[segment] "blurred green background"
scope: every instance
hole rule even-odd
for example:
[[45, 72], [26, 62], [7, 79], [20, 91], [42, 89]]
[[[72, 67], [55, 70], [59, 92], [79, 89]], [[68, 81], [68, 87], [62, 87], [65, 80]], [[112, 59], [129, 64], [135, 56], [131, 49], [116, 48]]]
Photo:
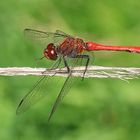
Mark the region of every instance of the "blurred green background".
[[[130, 80], [129, 83], [116, 79], [86, 79], [82, 82], [76, 84], [65, 98], [55, 113], [50, 123], [48, 125], [47, 120], [49, 110], [58, 93], [58, 85], [55, 89], [56, 81], [61, 78], [54, 78], [54, 83], [52, 83], [52, 92], [48, 95], [46, 99], [42, 100], [28, 111], [22, 115], [18, 116], [15, 113], [18, 103], [33, 85], [38, 78], [34, 76], [17, 76], [13, 77], [0, 77], [0, 140], [84, 140], [89, 140], [93, 139], [98, 140], [140, 140], [140, 79]], [[81, 37], [87, 40], [98, 42], [111, 45], [140, 45], [140, 0], [116, 0], [118, 1], [107, 0], [103, 1], [89, 0], [84, 1], [80, 0], [22, 0], [1, 0], [0, 5], [0, 67], [48, 67], [48, 60], [43, 60], [38, 63], [35, 58], [41, 58], [43, 48], [34, 45], [32, 42], [25, 40], [23, 33], [24, 28], [30, 28], [48, 31], [53, 31], [59, 29], [67, 33]], [[140, 67], [140, 55], [131, 53], [111, 52], [95, 52], [94, 55], [95, 59], [93, 65], [109, 66], [117, 66]], [[44, 90], [44, 93], [47, 89], [47, 86]], [[60, 84], [62, 83], [60, 79]]]

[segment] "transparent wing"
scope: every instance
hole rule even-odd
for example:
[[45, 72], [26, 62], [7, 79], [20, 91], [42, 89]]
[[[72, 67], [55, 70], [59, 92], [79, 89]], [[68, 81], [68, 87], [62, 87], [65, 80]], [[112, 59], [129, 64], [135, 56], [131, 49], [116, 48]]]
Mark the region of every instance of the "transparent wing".
[[[48, 118], [48, 120], [49, 122], [51, 118], [59, 104], [67, 93], [68, 93], [73, 84], [77, 81], [77, 78], [73, 77], [72, 74], [72, 68], [71, 69], [70, 73], [69, 73], [67, 78], [64, 83], [62, 88], [61, 89], [61, 90], [58, 95], [55, 102], [54, 103], [51, 111]], [[73, 58], [73, 63], [72, 67], [73, 67], [78, 66], [80, 66], [83, 62], [83, 60], [78, 58]]]
[[43, 94], [40, 93], [42, 92], [39, 92], [42, 87], [43, 85], [44, 87], [44, 83], [47, 77], [45, 76], [42, 77], [42, 78], [38, 80], [34, 86], [28, 93], [28, 94], [25, 95], [25, 96], [20, 102], [17, 108], [16, 113], [17, 114], [22, 114], [20, 113], [24, 112], [34, 104], [38, 102], [36, 101], [38, 101], [43, 98], [44, 95], [45, 97], [45, 93]]
[[[52, 77], [48, 79], [48, 77], [46, 76], [44, 76], [42, 77], [38, 80], [34, 86], [25, 96], [20, 102], [17, 108], [16, 113], [19, 114], [23, 113], [24, 112], [28, 109], [34, 104], [36, 103], [41, 99], [47, 95], [47, 94], [45, 89], [45, 92], [41, 90], [45, 87], [47, 88], [47, 84], [52, 82], [51, 81]], [[72, 68], [71, 69], [70, 73], [69, 73], [67, 78], [59, 93], [55, 102], [53, 105], [52, 109], [49, 115], [48, 121], [50, 120], [52, 116], [59, 104], [63, 98], [69, 91], [72, 86], [77, 80], [77, 78], [73, 77], [72, 76]], [[73, 67], [78, 66], [79, 66], [83, 63], [83, 59], [75, 58], [74, 60], [73, 58], [73, 63], [72, 67]], [[56, 67], [57, 67], [57, 63], [59, 66], [60, 62], [61, 61], [57, 61], [52, 67], [52, 69]]]
[[[17, 114], [21, 114], [21, 113], [26, 111], [28, 109], [34, 104], [38, 102], [40, 100], [47, 95], [46, 90], [44, 92], [43, 90], [46, 86], [46, 89], [48, 85], [51, 81], [52, 77], [47, 78], [49, 77], [48, 76], [44, 76], [40, 78], [33, 87], [25, 96], [20, 102], [17, 108], [16, 113]], [[59, 61], [60, 63], [59, 59], [51, 68], [53, 69], [54, 68], [58, 65], [59, 65]]]
[[37, 42], [44, 46], [45, 46], [50, 43], [55, 43], [53, 44], [59, 45], [65, 38], [70, 37], [69, 35], [59, 30], [56, 30], [56, 32], [46, 32], [33, 29], [25, 29], [24, 31], [25, 37], [32, 39], [32, 40]]
[[56, 33], [60, 35], [68, 37], [72, 37], [72, 36], [60, 30], [56, 30]]

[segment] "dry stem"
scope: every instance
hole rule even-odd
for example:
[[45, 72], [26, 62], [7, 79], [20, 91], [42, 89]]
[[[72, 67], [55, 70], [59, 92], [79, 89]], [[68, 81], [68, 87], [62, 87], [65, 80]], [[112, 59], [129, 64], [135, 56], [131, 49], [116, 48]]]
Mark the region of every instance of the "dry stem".
[[[127, 79], [131, 79], [138, 78], [140, 75], [140, 68], [126, 67], [111, 67], [93, 66], [89, 66], [87, 71], [85, 75], [85, 78], [91, 78], [95, 77], [98, 78], [112, 78]], [[19, 75], [22, 76], [33, 75], [37, 76], [46, 75], [51, 76], [55, 74], [55, 76], [59, 76], [66, 77], [67, 75], [67, 73], [66, 68], [56, 69], [51, 70], [49, 69], [43, 68], [39, 68], [21, 67], [11, 67], [7, 68], [0, 68], [0, 75], [5, 76], [15, 76]], [[72, 75], [76, 77], [82, 77], [85, 69], [85, 67], [76, 67], [72, 69], [74, 70], [73, 71]]]

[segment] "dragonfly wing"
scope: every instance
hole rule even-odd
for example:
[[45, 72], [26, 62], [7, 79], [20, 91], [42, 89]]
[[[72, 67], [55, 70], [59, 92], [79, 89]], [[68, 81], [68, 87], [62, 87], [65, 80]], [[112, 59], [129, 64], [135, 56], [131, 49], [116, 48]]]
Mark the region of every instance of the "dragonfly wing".
[[33, 29], [25, 29], [24, 31], [25, 37], [28, 37], [34, 41], [35, 41], [44, 46], [47, 46], [49, 43], [53, 43], [59, 45], [64, 39], [64, 38], [68, 37], [64, 34], [60, 33], [56, 31], [57, 32], [46, 32]]
[[55, 34], [51, 32], [46, 32], [33, 29], [26, 28], [25, 30], [24, 28], [24, 33], [28, 35], [34, 36], [40, 38], [38, 37], [43, 38], [50, 37], [48, 36]]
[[72, 81], [71, 77], [72, 78], [70, 73], [66, 80], [59, 94], [58, 95], [56, 100], [54, 104], [53, 105], [53, 106], [48, 118], [48, 120], [49, 122], [51, 118], [57, 107], [63, 98], [65, 94], [66, 93], [68, 93], [66, 92], [70, 89], [65, 87], [71, 86]]
[[[68, 76], [63, 85], [63, 86], [60, 91], [56, 99], [55, 103], [54, 103], [51, 111], [48, 118], [48, 120], [49, 122], [51, 118], [54, 113], [55, 112], [57, 107], [64, 97], [69, 91], [73, 84], [76, 82], [77, 78], [73, 77], [72, 74], [72, 68], [71, 69], [71, 70], [68, 75]], [[80, 66], [82, 62], [82, 59], [76, 58], [75, 57], [72, 67], [73, 67], [76, 66]]]
[[20, 113], [24, 112], [34, 104], [42, 98], [44, 97], [45, 93], [43, 94], [40, 93], [40, 91], [42, 87], [43, 85], [44, 87], [44, 83], [47, 77], [45, 76], [42, 77], [38, 80], [34, 86], [28, 93], [28, 94], [25, 95], [25, 96], [20, 102], [17, 108], [16, 113], [17, 114], [22, 114]]
[[60, 30], [56, 30], [56, 33], [62, 36], [67, 37], [72, 37], [72, 36]]
[[[22, 114], [20, 113], [24, 112], [34, 104], [38, 102], [41, 98], [42, 99], [48, 94], [44, 92], [46, 91], [43, 91], [44, 88], [48, 86], [47, 85], [51, 82], [52, 77], [44, 76], [42, 76], [36, 83], [33, 87], [25, 96], [20, 102], [17, 108], [16, 113], [17, 114]], [[60, 64], [59, 58], [58, 61], [54, 63], [52, 67], [50, 68], [52, 69], [56, 67], [58, 67], [56, 66]]]

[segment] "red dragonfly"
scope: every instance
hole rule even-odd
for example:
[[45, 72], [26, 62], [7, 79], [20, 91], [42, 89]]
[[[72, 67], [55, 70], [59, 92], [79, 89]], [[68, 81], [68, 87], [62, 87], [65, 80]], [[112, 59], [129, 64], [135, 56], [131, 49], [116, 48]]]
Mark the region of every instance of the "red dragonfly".
[[[111, 46], [104, 45], [93, 42], [86, 42], [82, 39], [71, 36], [61, 31], [57, 30], [55, 31], [57, 32], [48, 32], [40, 31], [32, 29], [25, 29], [24, 31], [26, 35], [31, 37], [36, 40], [46, 39], [45, 46], [46, 46], [43, 52], [43, 57], [41, 58], [46, 58], [55, 61], [55, 62], [51, 68], [51, 69], [55, 69], [59, 67], [59, 66], [62, 60], [67, 70], [68, 75], [54, 103], [51, 111], [49, 115], [48, 121], [50, 120], [58, 105], [65, 95], [69, 90], [74, 80], [73, 81], [72, 75], [72, 71], [73, 67], [81, 65], [84, 60], [85, 69], [83, 73], [83, 79], [89, 64], [90, 59], [90, 55], [85, 54], [85, 52], [92, 51], [106, 50], [113, 51], [122, 51], [140, 53], [140, 47]], [[31, 105], [35, 103], [42, 98], [45, 94], [45, 93], [40, 92], [40, 89], [44, 86], [46, 86], [43, 81], [50, 82], [51, 82], [52, 77], [49, 80], [47, 76], [42, 76], [28, 93], [20, 102], [17, 108], [17, 109], [16, 113], [19, 114], [27, 110]], [[67, 59], [72, 58], [72, 64], [73, 65], [69, 66]]]

